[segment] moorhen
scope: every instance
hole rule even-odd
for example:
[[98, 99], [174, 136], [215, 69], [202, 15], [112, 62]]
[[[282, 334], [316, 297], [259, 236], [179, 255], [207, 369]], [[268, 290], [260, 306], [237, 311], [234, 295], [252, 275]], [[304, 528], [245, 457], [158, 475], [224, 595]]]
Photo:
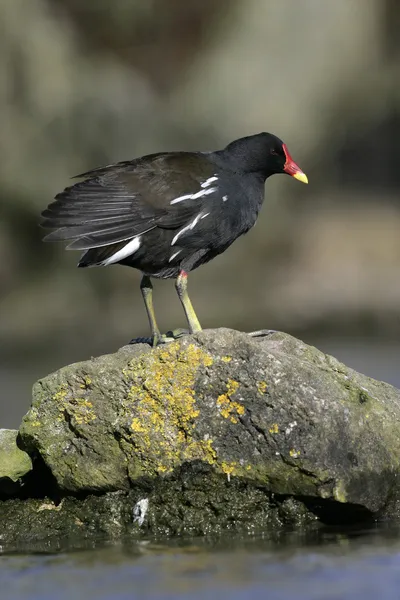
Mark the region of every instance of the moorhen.
[[150, 324], [153, 346], [166, 340], [158, 328], [153, 307], [151, 278], [176, 278], [176, 289], [186, 315], [190, 333], [200, 331], [201, 327], [187, 292], [187, 274], [226, 250], [237, 238], [247, 232], [255, 223], [264, 198], [264, 181], [275, 173], [286, 173], [307, 184], [307, 177], [292, 159], [286, 145], [277, 137], [269, 133], [261, 133], [233, 141], [225, 149], [211, 152], [177, 152], [157, 153], [95, 169], [77, 176], [84, 179], [61, 192], [42, 214], [42, 227], [56, 229], [45, 237], [45, 241], [69, 241], [68, 249], [83, 250], [78, 267], [105, 266], [118, 263], [138, 269], [142, 272], [141, 289]]

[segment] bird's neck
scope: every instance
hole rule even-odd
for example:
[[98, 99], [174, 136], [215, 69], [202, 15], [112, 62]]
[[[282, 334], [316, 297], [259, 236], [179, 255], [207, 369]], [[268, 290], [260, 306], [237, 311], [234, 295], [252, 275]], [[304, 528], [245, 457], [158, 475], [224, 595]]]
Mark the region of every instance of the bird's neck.
[[241, 147], [228, 147], [221, 151], [214, 152], [215, 160], [217, 162], [221, 161], [224, 167], [229, 169], [235, 172], [253, 177], [259, 181], [264, 183], [267, 178], [274, 173], [265, 168], [265, 159], [256, 152], [244, 152]]

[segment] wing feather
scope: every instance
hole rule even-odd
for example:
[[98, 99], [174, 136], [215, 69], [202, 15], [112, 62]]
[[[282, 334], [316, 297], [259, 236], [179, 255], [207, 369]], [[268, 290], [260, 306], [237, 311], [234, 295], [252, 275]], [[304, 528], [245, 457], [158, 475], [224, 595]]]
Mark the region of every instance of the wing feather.
[[[93, 170], [78, 176], [86, 179], [68, 187], [56, 196], [54, 201], [42, 213], [42, 227], [55, 230], [43, 238], [47, 241], [71, 241], [67, 248], [84, 250], [119, 243], [157, 228], [177, 230], [197, 215], [201, 206], [202, 184], [207, 177], [212, 177], [216, 167], [202, 155], [193, 153], [155, 154], [128, 163], [128, 161]], [[177, 197], [182, 196], [181, 187], [189, 197], [183, 202], [170, 204]]]

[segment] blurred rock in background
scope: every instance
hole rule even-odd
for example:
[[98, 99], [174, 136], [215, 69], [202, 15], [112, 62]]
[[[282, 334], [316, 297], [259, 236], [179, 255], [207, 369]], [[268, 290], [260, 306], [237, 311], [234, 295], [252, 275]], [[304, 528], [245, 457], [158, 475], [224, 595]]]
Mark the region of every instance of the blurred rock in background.
[[[400, 326], [400, 36], [400, 6], [396, 0], [295, 0], [167, 0], [14, 0], [0, 4], [0, 383], [0, 425], [15, 426], [28, 407], [32, 380], [65, 363], [116, 349], [135, 335], [147, 335], [148, 327], [138, 287], [140, 273], [117, 266], [109, 269], [76, 270], [77, 254], [41, 242], [42, 232], [37, 226], [40, 211], [65, 187], [72, 175], [100, 165], [157, 151], [177, 149], [217, 149], [238, 136], [269, 130], [283, 138], [311, 181], [308, 187], [281, 176], [267, 182], [267, 200], [255, 229], [210, 264], [190, 277], [191, 296], [204, 327], [226, 326], [246, 330], [271, 327], [289, 332], [350, 357], [356, 367], [400, 384], [399, 344]], [[166, 329], [184, 325], [184, 318], [171, 282], [156, 282], [155, 300], [161, 326]], [[369, 354], [364, 365], [359, 351]], [[332, 339], [348, 340], [340, 346]]]

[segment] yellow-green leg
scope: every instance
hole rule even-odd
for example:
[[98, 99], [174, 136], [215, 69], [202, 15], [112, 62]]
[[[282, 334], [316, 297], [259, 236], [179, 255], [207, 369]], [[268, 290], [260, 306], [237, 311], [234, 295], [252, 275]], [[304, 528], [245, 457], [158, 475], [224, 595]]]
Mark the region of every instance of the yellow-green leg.
[[155, 313], [154, 309], [152, 296], [153, 292], [153, 288], [150, 277], [146, 275], [143, 275], [141, 281], [140, 287], [144, 302], [150, 326], [152, 337], [152, 344], [154, 348], [157, 344], [161, 342], [162, 338], [159, 328], [156, 321]]
[[178, 276], [175, 284], [177, 293], [180, 300], [184, 309], [187, 320], [189, 327], [189, 333], [195, 333], [201, 331], [202, 329], [191, 302], [187, 290], [187, 274], [185, 271], [181, 271]]

